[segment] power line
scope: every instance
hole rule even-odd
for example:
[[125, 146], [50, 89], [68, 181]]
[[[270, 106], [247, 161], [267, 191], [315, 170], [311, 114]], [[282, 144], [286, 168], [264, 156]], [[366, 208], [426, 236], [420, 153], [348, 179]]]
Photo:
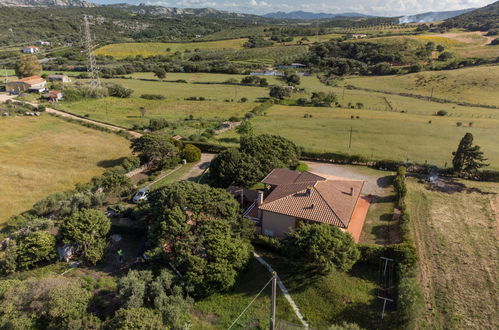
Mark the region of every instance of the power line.
[[239, 315], [233, 322], [229, 327], [228, 330], [230, 330], [251, 305], [259, 296], [263, 291], [273, 280], [275, 276], [272, 276], [272, 277], [258, 293], [253, 299]]
[[88, 63], [87, 70], [90, 74], [90, 78], [89, 83], [92, 88], [99, 88], [101, 87], [96, 60], [93, 51], [92, 41], [89, 24], [87, 16], [85, 14], [84, 19], [84, 43], [87, 53], [88, 59]]

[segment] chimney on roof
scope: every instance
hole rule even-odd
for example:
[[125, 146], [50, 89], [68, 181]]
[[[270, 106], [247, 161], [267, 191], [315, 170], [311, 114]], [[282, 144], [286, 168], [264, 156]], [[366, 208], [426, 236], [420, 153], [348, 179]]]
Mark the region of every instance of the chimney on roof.
[[353, 193], [354, 189], [352, 186], [350, 189], [350, 195], [353, 196]]
[[312, 194], [312, 186], [308, 186], [306, 190], [306, 193], [305, 193], [307, 197], [311, 196]]
[[264, 192], [262, 191], [258, 191], [257, 206], [258, 204], [258, 206], [263, 204], [264, 198]]

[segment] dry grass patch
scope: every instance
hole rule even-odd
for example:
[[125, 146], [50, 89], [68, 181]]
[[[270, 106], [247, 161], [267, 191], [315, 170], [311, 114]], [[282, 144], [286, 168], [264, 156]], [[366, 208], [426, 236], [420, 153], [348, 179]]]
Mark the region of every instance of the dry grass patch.
[[8, 217], [19, 213], [27, 209], [36, 201], [53, 192], [73, 188], [75, 183], [88, 181], [92, 177], [100, 174], [107, 167], [115, 165], [119, 159], [130, 155], [129, 142], [125, 139], [119, 136], [94, 130], [60, 120], [46, 114], [36, 118], [19, 117], [15, 118], [4, 118], [0, 120], [0, 224], [6, 221]]
[[499, 249], [497, 244], [498, 234], [498, 223], [494, 216], [490, 201], [497, 199], [498, 185], [463, 181], [469, 188], [478, 188], [481, 192], [467, 192], [451, 193], [428, 191], [424, 185], [413, 180], [408, 180], [408, 202], [420, 260], [420, 280], [424, 289], [426, 306], [424, 316], [420, 322], [420, 328], [477, 329], [497, 329], [499, 325], [497, 310], [499, 303]]

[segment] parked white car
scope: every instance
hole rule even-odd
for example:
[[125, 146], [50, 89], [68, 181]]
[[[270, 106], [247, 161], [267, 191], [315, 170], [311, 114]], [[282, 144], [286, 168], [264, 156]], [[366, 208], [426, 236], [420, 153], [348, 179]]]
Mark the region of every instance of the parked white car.
[[148, 188], [146, 187], [147, 188], [143, 188], [138, 191], [133, 198], [133, 202], [136, 203], [143, 200], [147, 200], [147, 194]]

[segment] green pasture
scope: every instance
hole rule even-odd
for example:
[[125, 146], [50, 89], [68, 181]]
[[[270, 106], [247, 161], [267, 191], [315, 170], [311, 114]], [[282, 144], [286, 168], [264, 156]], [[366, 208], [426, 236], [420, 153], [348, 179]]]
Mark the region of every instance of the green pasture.
[[[452, 155], [465, 132], [472, 132], [475, 137], [475, 142], [481, 146], [493, 169], [499, 169], [499, 136], [498, 132], [499, 120], [487, 118], [472, 118], [474, 127], [468, 127], [468, 118], [439, 117], [426, 114], [402, 113], [398, 112], [349, 109], [284, 106], [278, 105], [268, 110], [266, 116], [255, 117], [252, 122], [255, 127], [255, 134], [261, 134], [271, 132], [290, 139], [307, 150], [319, 152], [330, 152], [334, 151], [361, 155], [374, 159], [391, 159], [403, 161], [414, 161], [422, 163], [426, 162], [440, 166], [451, 165]], [[237, 134], [233, 132], [227, 132], [219, 137], [222, 142], [226, 141], [231, 142]], [[456, 127], [457, 120], [463, 122], [463, 127]], [[352, 143], [349, 149], [349, 140], [352, 128]], [[304, 114], [311, 114], [313, 118], [304, 118]]]
[[492, 105], [499, 106], [499, 65], [492, 66], [482, 66], [442, 71], [428, 71], [404, 75], [394, 76], [352, 77], [345, 79], [344, 85], [350, 85], [365, 88], [400, 93], [407, 93], [420, 95], [429, 97], [433, 91], [433, 97], [451, 100], [457, 102], [466, 102], [476, 104]]

